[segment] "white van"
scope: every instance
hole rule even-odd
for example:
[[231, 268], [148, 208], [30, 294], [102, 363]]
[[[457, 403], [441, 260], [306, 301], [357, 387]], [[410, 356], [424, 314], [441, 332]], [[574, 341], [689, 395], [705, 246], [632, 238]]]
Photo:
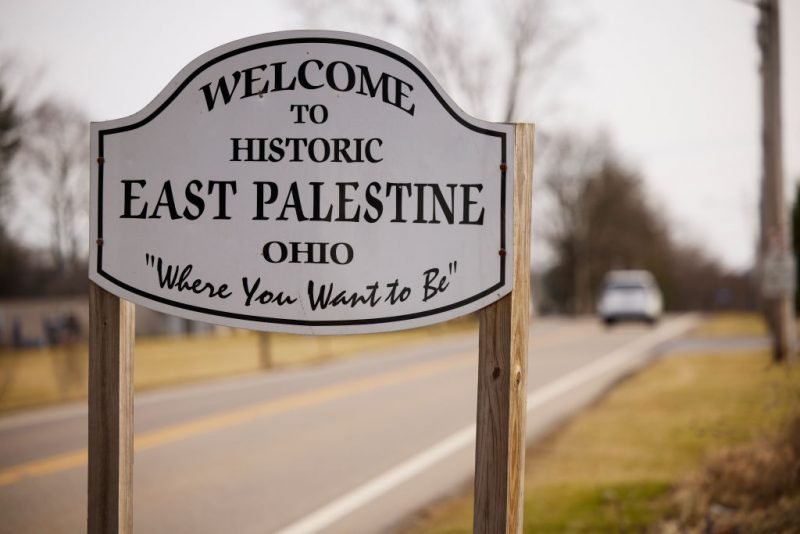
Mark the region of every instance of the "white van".
[[598, 303], [597, 312], [603, 322], [607, 325], [612, 325], [618, 321], [629, 320], [643, 321], [653, 324], [660, 318], [663, 310], [663, 301], [661, 292], [653, 276], [650, 272], [642, 270], [620, 270], [608, 272], [605, 277], [603, 289]]

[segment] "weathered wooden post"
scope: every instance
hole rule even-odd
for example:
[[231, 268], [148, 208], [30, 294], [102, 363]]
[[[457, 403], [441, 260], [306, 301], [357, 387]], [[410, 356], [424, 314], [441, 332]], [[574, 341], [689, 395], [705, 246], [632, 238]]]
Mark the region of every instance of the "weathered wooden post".
[[89, 379], [88, 417], [88, 533], [95, 534], [132, 532], [133, 407], [134, 305], [108, 292], [95, 284], [90, 282]]
[[297, 31], [254, 36], [213, 49], [186, 66], [148, 106], [130, 117], [92, 124], [91, 248], [90, 253], [91, 304], [89, 494], [89, 532], [131, 532], [134, 303], [178, 316], [261, 331], [317, 335], [380, 332], [435, 324], [472, 312], [481, 311], [477, 430], [475, 531], [517, 533], [521, 525], [529, 291], [530, 221], [533, 126], [490, 123], [467, 115], [443, 91], [421, 63], [404, 51], [376, 39], [341, 32]]
[[474, 497], [474, 531], [478, 533], [516, 533], [521, 531], [523, 498], [525, 441], [528, 331], [531, 300], [530, 295], [530, 225], [534, 127], [528, 124], [517, 124], [516, 128], [514, 178], [515, 185], [513, 235], [513, 286], [510, 294], [480, 311], [478, 395]]

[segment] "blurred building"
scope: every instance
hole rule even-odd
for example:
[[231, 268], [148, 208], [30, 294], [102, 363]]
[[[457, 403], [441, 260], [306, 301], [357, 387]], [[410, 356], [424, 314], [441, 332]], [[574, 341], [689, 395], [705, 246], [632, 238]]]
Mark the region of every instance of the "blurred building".
[[[19, 299], [0, 300], [0, 347], [35, 347], [48, 345], [49, 330], [56, 328], [69, 317], [76, 319], [79, 326], [80, 334], [84, 338], [88, 335], [89, 317], [88, 301], [86, 297], [55, 297], [51, 298]], [[169, 335], [174, 336], [213, 332], [227, 329], [207, 323], [185, 319], [157, 312], [141, 306], [136, 307], [136, 334], [140, 336]]]

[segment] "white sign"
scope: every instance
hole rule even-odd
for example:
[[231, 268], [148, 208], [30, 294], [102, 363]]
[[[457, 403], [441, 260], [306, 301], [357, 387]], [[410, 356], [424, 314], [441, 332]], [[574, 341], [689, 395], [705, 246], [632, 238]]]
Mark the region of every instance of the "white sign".
[[793, 255], [787, 251], [775, 251], [767, 254], [762, 263], [762, 295], [767, 298], [774, 298], [793, 296], [796, 288], [796, 279], [797, 275], [795, 259]]
[[90, 279], [118, 296], [170, 314], [250, 329], [316, 334], [386, 331], [437, 323], [481, 308], [510, 292], [514, 127], [475, 120], [460, 110], [416, 59], [399, 49], [378, 40], [347, 33], [302, 31], [268, 34], [237, 41], [208, 52], [185, 67], [147, 107], [130, 117], [91, 125], [92, 174]]

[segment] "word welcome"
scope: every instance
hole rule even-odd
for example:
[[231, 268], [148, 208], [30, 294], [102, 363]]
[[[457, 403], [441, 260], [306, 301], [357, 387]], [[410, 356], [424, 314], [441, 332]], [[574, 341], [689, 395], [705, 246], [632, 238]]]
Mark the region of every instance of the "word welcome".
[[265, 63], [242, 69], [221, 77], [214, 83], [208, 83], [200, 87], [208, 111], [212, 111], [220, 100], [224, 105], [228, 105], [235, 96], [243, 99], [275, 92], [303, 89], [310, 91], [326, 88], [343, 93], [351, 92], [355, 94], [378, 99], [413, 116], [416, 105], [408, 101], [413, 88], [411, 84], [385, 72], [375, 75], [371, 73], [367, 66], [340, 61], [326, 63], [318, 59], [308, 59], [297, 65], [287, 65], [286, 61]]

